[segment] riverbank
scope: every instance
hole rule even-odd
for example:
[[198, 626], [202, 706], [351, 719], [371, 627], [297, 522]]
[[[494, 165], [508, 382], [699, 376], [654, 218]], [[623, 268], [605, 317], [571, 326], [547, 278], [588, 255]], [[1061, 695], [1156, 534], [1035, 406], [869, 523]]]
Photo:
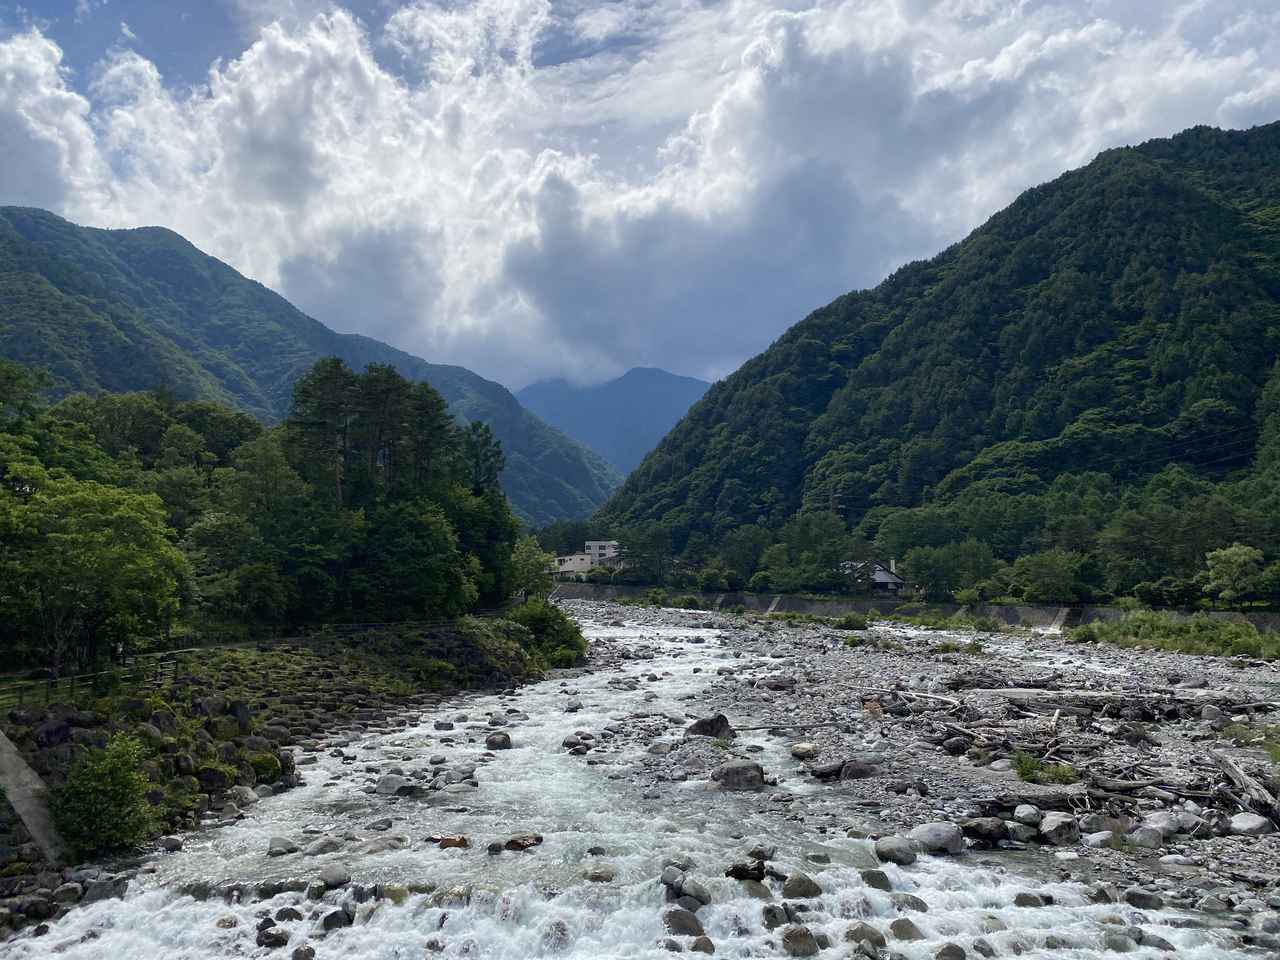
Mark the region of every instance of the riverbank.
[[[400, 958], [643, 958], [696, 949], [735, 956], [898, 956], [915, 959], [1115, 952], [1209, 960], [1268, 955], [1277, 918], [1263, 876], [1276, 864], [1274, 837], [1162, 837], [1162, 847], [1093, 847], [1071, 839], [1052, 786], [1032, 788], [1040, 817], [1016, 808], [981, 825], [982, 800], [1026, 787], [996, 760], [957, 750], [951, 726], [980, 731], [1015, 723], [1027, 732], [1055, 721], [990, 690], [1112, 688], [1123, 695], [1208, 688], [1253, 697], [1268, 688], [1256, 665], [1132, 653], [1148, 667], [1028, 635], [975, 639], [884, 625], [854, 635], [806, 624], [763, 623], [717, 614], [571, 603], [591, 642], [589, 664], [507, 692], [459, 695], [365, 720], [350, 718], [288, 747], [303, 782], [184, 838], [182, 849], [153, 856], [118, 900], [93, 902], [53, 923], [41, 938], [28, 929], [5, 946], [14, 958], [130, 956], [130, 960], [208, 960], [236, 956], [364, 960]], [[1094, 763], [1129, 762], [1129, 749], [1147, 765], [1212, 775], [1183, 751], [1206, 720], [1182, 718], [1146, 724], [1165, 746], [1108, 745]], [[1177, 688], [1168, 674], [1204, 667], [1204, 686]], [[1153, 812], [1159, 798], [1133, 791], [1138, 812]], [[952, 714], [949, 700], [969, 705], [982, 716]], [[1229, 747], [1250, 770], [1259, 758]], [[1159, 859], [1180, 848], [1189, 865]], [[1079, 831], [1084, 808], [1069, 813]]]

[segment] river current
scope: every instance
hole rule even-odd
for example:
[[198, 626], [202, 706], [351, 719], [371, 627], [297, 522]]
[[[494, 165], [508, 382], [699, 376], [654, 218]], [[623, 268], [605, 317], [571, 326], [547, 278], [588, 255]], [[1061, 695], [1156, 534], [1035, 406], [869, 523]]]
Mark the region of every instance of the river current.
[[[781, 930], [766, 930], [761, 905], [723, 871], [754, 845], [777, 846], [779, 870], [808, 872], [825, 891], [804, 916], [808, 927], [833, 941], [821, 957], [849, 957], [843, 934], [858, 919], [884, 930], [898, 916], [909, 915], [925, 939], [889, 945], [908, 960], [931, 960], [943, 944], [956, 943], [970, 955], [979, 936], [1000, 956], [1093, 958], [1110, 956], [1104, 937], [1140, 920], [1132, 907], [1092, 904], [1085, 888], [1021, 874], [1012, 860], [1007, 868], [926, 856], [910, 867], [883, 866], [895, 890], [924, 900], [928, 911], [901, 914], [888, 893], [867, 887], [859, 871], [876, 865], [867, 843], [838, 833], [804, 834], [759, 796], [723, 793], [694, 778], [647, 790], [626, 773], [648, 745], [620, 736], [643, 716], [671, 716], [668, 736], [677, 736], [697, 708], [697, 695], [733, 655], [718, 630], [657, 623], [651, 618], [609, 627], [600, 608], [574, 607], [589, 638], [646, 647], [654, 656], [530, 685], [512, 695], [462, 695], [395, 732], [335, 736], [303, 767], [305, 785], [247, 807], [243, 820], [187, 836], [181, 852], [157, 855], [154, 872], [138, 875], [124, 897], [77, 908], [39, 939], [26, 934], [0, 947], [4, 960], [216, 960], [239, 957], [290, 957], [296, 946], [311, 945], [318, 960], [425, 960], [432, 957], [489, 960], [656, 958], [670, 956], [660, 875], [668, 860], [686, 857], [713, 900], [696, 914], [721, 957], [782, 957]], [[1179, 958], [1206, 960], [1250, 955], [1228, 948], [1226, 935], [1177, 913], [1144, 912], [1142, 926], [1175, 946]], [[435, 762], [456, 769], [475, 762], [475, 791], [463, 784], [419, 798], [400, 798], [371, 792], [379, 776], [397, 770], [410, 774]], [[349, 869], [352, 886], [329, 891], [318, 902], [297, 889], [266, 899], [217, 896], [229, 884], [250, 888], [272, 880], [313, 881], [328, 863]], [[354, 925], [323, 932], [322, 917], [354, 898], [353, 887], [379, 884], [422, 891], [354, 903]], [[571, 755], [561, 741], [576, 730], [602, 735], [612, 726], [626, 746], [618, 751]], [[289, 944], [273, 949], [256, 945], [257, 924], [289, 906], [303, 918], [276, 924]], [[798, 767], [775, 738], [756, 740], [766, 770]], [[287, 838], [305, 849], [328, 838], [331, 853], [266, 856], [271, 837]], [[526, 852], [489, 853], [487, 844], [521, 834], [540, 834], [543, 843]], [[484, 736], [497, 728], [511, 733], [513, 747], [484, 758]], [[1014, 896], [1028, 890], [1053, 894], [1052, 907], [1014, 907]], [[442, 849], [431, 835], [465, 835], [470, 847]], [[214, 896], [191, 896], [192, 883], [213, 885]], [[1169, 956], [1141, 946], [1131, 956]], [[436, 730], [436, 721], [451, 721], [455, 730]]]

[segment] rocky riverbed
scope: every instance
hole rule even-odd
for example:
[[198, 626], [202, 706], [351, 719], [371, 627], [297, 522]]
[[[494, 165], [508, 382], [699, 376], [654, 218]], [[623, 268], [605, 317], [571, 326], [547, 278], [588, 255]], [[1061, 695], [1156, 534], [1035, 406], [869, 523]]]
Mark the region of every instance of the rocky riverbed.
[[[577, 602], [566, 605], [592, 641], [588, 665], [517, 689], [408, 706], [384, 717], [351, 718], [289, 747], [301, 784], [261, 800], [241, 791], [235, 808], [208, 812], [204, 827], [124, 873], [93, 902], [20, 932], [0, 947], [5, 956], [173, 960], [243, 956], [377, 960], [431, 957], [659, 957], [675, 951], [735, 956], [1098, 957], [1119, 953], [1215, 958], [1276, 955], [1280, 893], [1273, 886], [1280, 848], [1245, 789], [1270, 790], [1266, 755], [1236, 745], [1274, 697], [1273, 674], [1264, 665], [1068, 646], [1057, 638], [1027, 634], [976, 638], [886, 625], [851, 634], [820, 626]], [[1078, 782], [1032, 785], [1009, 768], [1027, 755], [1064, 780], [1069, 763]]]

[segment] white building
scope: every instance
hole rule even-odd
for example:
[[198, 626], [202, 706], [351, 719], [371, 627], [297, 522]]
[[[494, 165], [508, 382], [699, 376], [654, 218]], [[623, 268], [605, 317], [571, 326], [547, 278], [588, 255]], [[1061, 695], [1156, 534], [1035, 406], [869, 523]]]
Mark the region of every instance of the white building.
[[594, 558], [597, 562], [614, 558], [620, 554], [620, 543], [614, 539], [608, 541], [587, 541], [583, 550], [586, 554]]
[[597, 568], [615, 566], [620, 561], [620, 546], [618, 541], [587, 541], [583, 551], [565, 556], [557, 556], [555, 563], [555, 572], [557, 576], [573, 577], [581, 574], [585, 574]]

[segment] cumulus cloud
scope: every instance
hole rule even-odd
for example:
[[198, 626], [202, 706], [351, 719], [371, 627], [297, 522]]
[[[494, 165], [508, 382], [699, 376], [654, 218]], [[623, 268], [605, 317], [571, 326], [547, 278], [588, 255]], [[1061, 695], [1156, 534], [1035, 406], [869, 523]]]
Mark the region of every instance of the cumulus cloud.
[[139, 54], [116, 49], [98, 68], [87, 98], [73, 92], [54, 45], [35, 29], [0, 43], [0, 148], [17, 161], [0, 168], [0, 190], [8, 201], [43, 204], [95, 225], [163, 224], [281, 292], [336, 329], [368, 333], [437, 361], [462, 363], [514, 386], [548, 374], [593, 380], [643, 363], [711, 377], [727, 372], [820, 304], [958, 238], [1025, 189], [1106, 149], [1202, 123], [1244, 128], [1280, 115], [1280, 15], [1267, 0], [1202, 0], [1140, 6], [1121, 0], [737, 0], [713, 5], [689, 0], [421, 0], [383, 5], [385, 16], [371, 22], [336, 2], [235, 0], [253, 32], [245, 51], [212, 66], [206, 85], [177, 91]]

